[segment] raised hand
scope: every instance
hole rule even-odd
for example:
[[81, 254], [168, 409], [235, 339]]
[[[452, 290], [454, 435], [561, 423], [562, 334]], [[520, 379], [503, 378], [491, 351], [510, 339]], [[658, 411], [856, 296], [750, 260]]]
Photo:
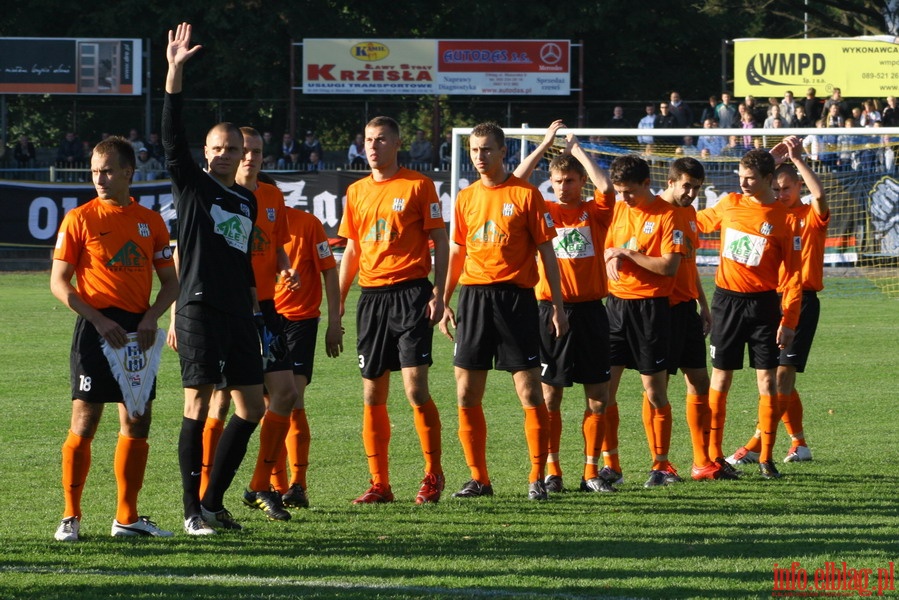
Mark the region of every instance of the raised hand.
[[201, 44], [190, 48], [190, 41], [192, 28], [189, 23], [184, 22], [178, 25], [175, 31], [169, 30], [168, 35], [168, 42], [166, 55], [169, 63], [178, 66], [182, 66], [202, 48]]

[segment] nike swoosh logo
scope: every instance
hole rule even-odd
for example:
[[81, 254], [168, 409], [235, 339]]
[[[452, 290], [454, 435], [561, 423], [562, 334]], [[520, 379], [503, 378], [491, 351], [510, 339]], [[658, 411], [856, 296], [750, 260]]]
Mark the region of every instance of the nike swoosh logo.
[[425, 354], [421, 354], [421, 358], [425, 358], [428, 357], [430, 353], [423, 353]]
[[277, 461], [273, 460], [269, 460], [263, 459], [264, 464], [273, 464]]
[[99, 232], [99, 236], [102, 237], [107, 235], [112, 232], [111, 231], [108, 231], [104, 232]]
[[659, 364], [665, 361], [666, 359], [663, 358], [655, 361], [655, 364]]
[[199, 292], [195, 292], [194, 295], [196, 296], [200, 296], [204, 293], [201, 291]]
[[190, 476], [191, 475], [193, 477], [197, 477], [201, 475], [201, 472], [191, 472]]
[[798, 354], [794, 353], [792, 354], [787, 354], [786, 357], [788, 358], [792, 358], [798, 356]]
[[529, 361], [534, 360], [537, 358], [537, 355], [533, 355], [535, 356], [529, 356], [527, 360]]
[[304, 363], [300, 362], [294, 362], [293, 365], [294, 367], [298, 367], [303, 366]]

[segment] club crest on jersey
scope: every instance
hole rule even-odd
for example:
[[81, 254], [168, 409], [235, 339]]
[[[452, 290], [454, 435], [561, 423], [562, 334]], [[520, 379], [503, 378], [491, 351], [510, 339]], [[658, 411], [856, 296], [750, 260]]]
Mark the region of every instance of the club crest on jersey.
[[241, 212], [244, 216], [249, 217], [251, 213], [250, 211], [250, 207], [247, 205], [241, 202], [240, 207]]
[[401, 212], [404, 208], [405, 200], [402, 198], [393, 198], [393, 205], [392, 209], [396, 212]]
[[555, 226], [554, 221], [550, 213], [548, 212], [547, 212], [543, 214], [546, 225], [546, 226], [550, 228]]
[[273, 208], [266, 208], [266, 211], [267, 217], [270, 222], [274, 222], [276, 219], [276, 210]]
[[651, 235], [653, 232], [655, 227], [655, 223], [653, 222], [645, 222], [643, 226], [643, 233], [647, 235]]
[[138, 223], [138, 232], [140, 236], [145, 238], [150, 237], [150, 229], [148, 224], [144, 223]]
[[766, 222], [765, 222], [761, 225], [760, 229], [760, 233], [764, 235], [769, 235], [773, 232], [773, 227], [770, 223]]
[[504, 203], [502, 209], [502, 217], [511, 217], [514, 212], [514, 207], [512, 203]]
[[684, 236], [683, 231], [675, 229], [672, 236], [673, 238], [673, 243], [676, 245], [684, 245]]

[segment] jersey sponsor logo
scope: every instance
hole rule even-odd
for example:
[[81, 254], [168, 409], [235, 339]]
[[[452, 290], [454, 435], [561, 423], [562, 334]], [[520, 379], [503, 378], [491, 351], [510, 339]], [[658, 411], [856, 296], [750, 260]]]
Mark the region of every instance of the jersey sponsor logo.
[[394, 198], [392, 207], [393, 211], [398, 212], [403, 212], [405, 204], [405, 199], [401, 198]]
[[267, 217], [270, 222], [275, 222], [276, 218], [276, 212], [275, 208], [266, 208], [266, 213]]
[[684, 245], [684, 234], [682, 230], [675, 229], [672, 236], [674, 245]]
[[511, 203], [504, 203], [502, 209], [502, 216], [507, 217], [511, 217], [514, 213], [514, 205]]
[[584, 227], [564, 228], [558, 228], [559, 235], [553, 239], [553, 246], [556, 257], [560, 259], [570, 259], [589, 258], [595, 256], [595, 249], [592, 243], [591, 230], [589, 225]]
[[435, 219], [442, 218], [442, 214], [441, 209], [439, 202], [437, 203], [432, 203], [429, 205], [430, 213], [431, 218]]
[[554, 221], [550, 213], [546, 212], [543, 216], [544, 216], [544, 220], [548, 228], [552, 228], [556, 225], [554, 225]]
[[504, 244], [509, 235], [501, 230], [497, 224], [492, 221], [488, 221], [481, 227], [473, 230], [470, 239], [473, 242], [478, 242], [492, 244]]
[[650, 221], [644, 223], [643, 228], [643, 233], [647, 235], [651, 235], [653, 232], [655, 228], [655, 223], [653, 222], [648, 222]]
[[722, 257], [747, 266], [752, 267], [758, 266], [761, 262], [767, 243], [766, 238], [728, 228], [725, 232], [722, 247]]
[[217, 205], [212, 205], [210, 212], [215, 224], [215, 232], [222, 235], [228, 245], [244, 252], [248, 250], [251, 234], [254, 226], [248, 216], [240, 215], [227, 211]]
[[253, 254], [265, 254], [269, 249], [271, 245], [271, 242], [264, 231], [258, 227], [254, 225], [252, 233], [251, 245]]
[[328, 257], [332, 254], [328, 241], [323, 241], [315, 245], [318, 255], [319, 259], [324, 259]]
[[107, 267], [114, 269], [118, 268], [123, 269], [138, 269], [146, 266], [146, 257], [139, 246], [130, 240], [121, 247], [121, 249], [112, 256], [106, 264]]
[[[144, 223], [138, 223], [138, 234], [142, 237], [147, 238], [151, 237], [150, 229], [148, 224]], [[105, 234], [101, 232], [101, 236]]]
[[366, 242], [390, 242], [395, 241], [398, 237], [398, 233], [395, 231], [389, 228], [387, 221], [383, 219], [379, 219], [362, 240]]
[[767, 222], [765, 222], [761, 225], [760, 229], [760, 233], [763, 235], [770, 235], [773, 231], [773, 226]]

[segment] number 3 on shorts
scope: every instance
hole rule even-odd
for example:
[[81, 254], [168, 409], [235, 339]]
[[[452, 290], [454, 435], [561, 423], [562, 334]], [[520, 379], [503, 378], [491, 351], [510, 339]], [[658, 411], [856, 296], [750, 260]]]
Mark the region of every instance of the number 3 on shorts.
[[358, 359], [359, 367], [360, 369], [365, 367], [365, 359], [364, 355], [359, 354], [361, 355], [358, 355]]

